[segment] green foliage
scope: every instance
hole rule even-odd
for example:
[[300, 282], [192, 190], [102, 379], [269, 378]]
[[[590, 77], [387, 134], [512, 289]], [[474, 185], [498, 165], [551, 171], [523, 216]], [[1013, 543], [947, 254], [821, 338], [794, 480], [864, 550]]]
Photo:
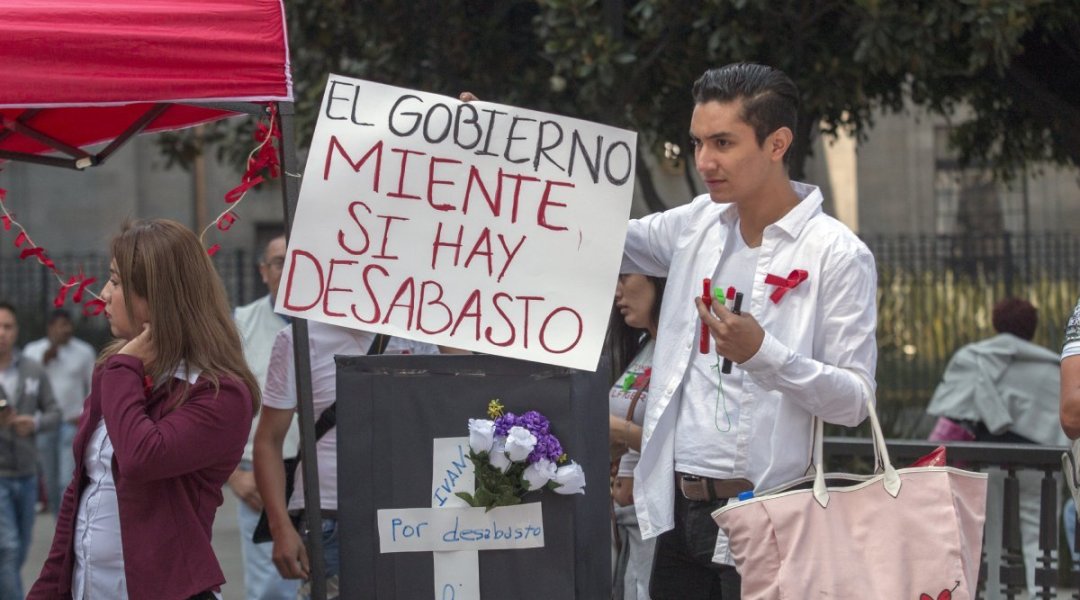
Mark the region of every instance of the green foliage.
[[[963, 101], [975, 108], [975, 118], [960, 127], [955, 137], [963, 159], [991, 164], [1006, 178], [1027, 161], [1050, 160], [1080, 164], [1080, 100], [1067, 83], [1080, 65], [1080, 12], [1066, 3], [1043, 0], [967, 0], [953, 3], [934, 0], [863, 0], [848, 2], [777, 0], [709, 0], [693, 5], [672, 0], [641, 0], [626, 3], [626, 16], [616, 24], [605, 20], [598, 0], [543, 0], [538, 32], [557, 76], [566, 78], [576, 105], [588, 116], [637, 128], [652, 144], [683, 140], [690, 113], [689, 84], [707, 68], [737, 61], [763, 62], [786, 71], [799, 85], [804, 101], [792, 164], [793, 176], [799, 177], [811, 135], [845, 129], [864, 135], [877, 109], [903, 110], [905, 97], [947, 116]], [[1028, 75], [1040, 84], [1018, 91], [1015, 74], [1037, 38], [1046, 49], [1062, 49], [1057, 72], [1038, 71], [1030, 64]], [[1038, 108], [1039, 100], [1062, 109], [1049, 113]]]
[[489, 511], [498, 506], [507, 506], [520, 504], [522, 496], [528, 492], [527, 484], [522, 475], [527, 465], [523, 462], [511, 462], [508, 471], [504, 473], [490, 464], [488, 452], [475, 453], [471, 449], [467, 457], [474, 464], [475, 484], [475, 493], [457, 492], [456, 495], [467, 502], [471, 507], [483, 507]]
[[[801, 88], [803, 101], [791, 172], [798, 179], [813, 136], [848, 129], [864, 136], [877, 109], [903, 110], [906, 98], [948, 116], [964, 103], [974, 108], [974, 118], [958, 125], [953, 140], [960, 145], [961, 159], [993, 165], [998, 175], [1008, 177], [1028, 161], [1080, 162], [1080, 12], [1073, 3], [1048, 0], [852, 0], [705, 0], [693, 3], [671, 0], [459, 0], [403, 2], [387, 1], [306, 0], [286, 3], [301, 146], [307, 145], [326, 77], [330, 72], [449, 95], [468, 90], [483, 98], [570, 115], [638, 130], [643, 150], [660, 151], [665, 141], [683, 142], [691, 113], [690, 85], [705, 69], [736, 61], [759, 61], [785, 70]], [[208, 126], [203, 142], [240, 146], [218, 154], [237, 163], [250, 147], [250, 132], [233, 130], [231, 124]], [[163, 150], [183, 165], [201, 148], [188, 132], [164, 137]], [[646, 196], [656, 193], [643, 175]]]

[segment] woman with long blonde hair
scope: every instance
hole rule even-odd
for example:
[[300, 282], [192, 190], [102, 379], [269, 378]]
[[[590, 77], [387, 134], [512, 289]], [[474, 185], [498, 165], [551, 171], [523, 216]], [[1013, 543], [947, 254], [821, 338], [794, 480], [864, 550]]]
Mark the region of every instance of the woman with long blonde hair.
[[117, 339], [101, 354], [74, 442], [75, 473], [61, 504], [49, 557], [28, 599], [206, 599], [218, 597], [224, 579], [210, 543], [214, 516], [223, 499], [222, 487], [238, 463], [260, 400], [258, 384], [247, 367], [221, 280], [194, 233], [169, 219], [127, 222], [111, 244], [110, 278], [102, 293], [112, 333]]

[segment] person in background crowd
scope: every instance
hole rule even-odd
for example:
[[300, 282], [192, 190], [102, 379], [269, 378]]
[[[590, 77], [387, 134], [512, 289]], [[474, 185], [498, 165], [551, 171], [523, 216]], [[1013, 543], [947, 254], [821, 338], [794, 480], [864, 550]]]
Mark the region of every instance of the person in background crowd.
[[[1080, 416], [1080, 302], [1078, 302], [1066, 326], [1064, 344], [1060, 359], [1060, 399], [1059, 416], [1061, 427], [1068, 438], [1073, 441], [1072, 448], [1074, 456], [1080, 456]], [[1073, 497], [1068, 500], [1064, 509], [1066, 536], [1075, 562], [1078, 558], [1076, 545], [1077, 511], [1075, 497], [1079, 492], [1071, 490]], [[1074, 480], [1073, 484], [1080, 483]]]
[[[657, 538], [649, 592], [654, 600], [738, 599], [741, 583], [725, 538], [710, 514], [743, 491], [768, 489], [802, 476], [810, 459], [812, 417], [852, 427], [864, 420], [875, 393], [877, 276], [873, 254], [847, 227], [822, 212], [823, 195], [816, 186], [790, 181], [786, 165], [798, 126], [799, 90], [783, 72], [763, 65], [740, 63], [706, 71], [693, 85], [694, 112], [689, 126], [696, 168], [709, 192], [685, 205], [629, 222], [621, 271], [667, 278], [643, 428], [641, 457], [634, 473], [634, 500], [643, 539]], [[708, 307], [701, 298], [716, 296], [715, 289], [703, 290], [703, 278], [725, 298], [728, 287], [743, 295], [741, 313], [715, 300]], [[723, 374], [722, 359], [738, 366]]]
[[110, 277], [101, 294], [112, 334], [117, 338], [102, 353], [74, 442], [75, 472], [62, 500], [50, 553], [28, 597], [34, 600], [59, 599], [204, 600], [216, 598], [225, 579], [211, 544], [213, 521], [223, 499], [223, 486], [239, 462], [260, 398], [259, 385], [246, 363], [221, 279], [195, 234], [175, 221], [158, 219], [127, 222], [111, 243]]
[[[304, 504], [302, 463], [297, 466], [293, 493], [286, 506], [283, 444], [297, 408], [292, 325], [280, 331], [275, 339], [267, 373], [263, 411], [259, 419], [254, 440], [254, 469], [259, 492], [264, 504], [273, 541], [272, 560], [283, 578], [309, 580], [310, 570], [304, 539], [310, 532], [298, 532], [289, 516], [302, 514]], [[434, 354], [440, 351], [435, 345], [376, 334], [309, 320], [308, 329], [313, 407], [316, 420], [337, 401], [335, 355], [398, 354]], [[331, 600], [335, 597], [340, 573], [337, 511], [337, 426], [330, 428], [316, 443], [322, 523], [322, 539], [328, 595]], [[308, 592], [302, 587], [301, 596], [306, 597]]]
[[90, 344], [74, 336], [74, 325], [71, 314], [66, 309], [56, 309], [48, 318], [45, 337], [27, 344], [24, 349], [23, 354], [43, 365], [61, 412], [61, 420], [57, 430], [38, 434], [37, 445], [47, 492], [48, 508], [54, 513], [59, 509], [61, 491], [69, 484], [74, 465], [72, 447], [73, 439], [85, 400], [89, 394], [96, 353]]
[[18, 335], [17, 313], [14, 305], [0, 301], [0, 599], [23, 599], [23, 588], [20, 572], [31, 544], [37, 494], [37, 453], [34, 435], [55, 430], [61, 417], [50, 383], [41, 365], [32, 359], [20, 354], [15, 346]]
[[[240, 501], [237, 506], [239, 530], [244, 568], [244, 584], [247, 600], [294, 600], [297, 595], [300, 581], [283, 579], [275, 568], [271, 555], [272, 543], [254, 543], [252, 537], [264, 505], [256, 485], [253, 469], [253, 445], [255, 430], [253, 426], [239, 466], [229, 478], [228, 485]], [[283, 235], [273, 239], [267, 244], [259, 263], [259, 272], [269, 294], [234, 310], [234, 319], [240, 332], [245, 358], [261, 387], [264, 391], [271, 352], [277, 334], [289, 321], [273, 311], [285, 259], [286, 241]], [[299, 433], [294, 419], [285, 436], [282, 455], [289, 458], [297, 454]]]
[[[1057, 353], [1031, 342], [1038, 325], [1038, 311], [1029, 301], [1018, 298], [1007, 298], [996, 303], [992, 310], [992, 322], [996, 335], [961, 347], [952, 356], [926, 410], [929, 415], [939, 418], [929, 439], [933, 441], [972, 440], [983, 442], [1019, 443], [1065, 446], [1068, 442], [1058, 424], [1060, 381], [1059, 357]], [[1020, 484], [1020, 525], [1028, 591], [1032, 598], [1036, 591], [1034, 577], [1038, 556], [1041, 472], [1021, 469], [1017, 474]], [[991, 473], [987, 507], [988, 523], [999, 523], [1002, 509], [1002, 472], [994, 468]], [[988, 526], [985, 544], [987, 567], [996, 573], [1001, 551], [1001, 528]]]
[[655, 540], [642, 540], [634, 505], [633, 490], [633, 470], [640, 456], [642, 425], [647, 399], [655, 341], [665, 283], [664, 279], [634, 274], [622, 274], [617, 284], [614, 309], [609, 327], [609, 352], [612, 362], [612, 373], [617, 377], [609, 395], [609, 437], [615, 477], [612, 484], [612, 500], [614, 505], [616, 553], [612, 598], [626, 600], [648, 600], [649, 581]]
[[1080, 302], [1078, 302], [1066, 326], [1064, 343], [1060, 361], [1060, 405], [1059, 410], [1061, 427], [1069, 439], [1080, 439]]

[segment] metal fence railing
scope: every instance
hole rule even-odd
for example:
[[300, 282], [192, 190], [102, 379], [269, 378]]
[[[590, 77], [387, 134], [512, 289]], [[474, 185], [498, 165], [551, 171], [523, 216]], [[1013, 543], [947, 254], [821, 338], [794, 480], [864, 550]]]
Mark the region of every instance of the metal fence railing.
[[966, 235], [872, 236], [864, 239], [875, 255], [879, 274], [878, 303], [878, 360], [879, 408], [883, 422], [891, 425], [888, 435], [901, 438], [919, 434], [916, 429], [921, 414], [940, 378], [951, 355], [962, 345], [993, 335], [991, 315], [995, 302], [1015, 295], [1031, 301], [1039, 310], [1040, 323], [1034, 341], [1055, 351], [1061, 348], [1064, 327], [1080, 295], [1080, 235], [1058, 233], [1020, 235], [1003, 233], [996, 235]]

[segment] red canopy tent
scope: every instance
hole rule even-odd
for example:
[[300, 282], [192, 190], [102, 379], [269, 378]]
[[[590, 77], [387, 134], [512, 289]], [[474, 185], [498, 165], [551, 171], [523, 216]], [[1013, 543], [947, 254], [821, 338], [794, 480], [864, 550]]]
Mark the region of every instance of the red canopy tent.
[[[3, 34], [0, 47], [0, 158], [79, 169], [101, 164], [127, 140], [138, 133], [177, 129], [241, 114], [264, 115], [275, 105], [281, 133], [279, 148], [286, 232], [293, 217], [299, 192], [296, 163], [291, 80], [283, 0], [5, 0]], [[320, 531], [317, 466], [315, 460], [307, 329], [305, 321], [296, 319], [294, 335], [305, 488], [308, 527]], [[326, 598], [320, 536], [312, 536], [307, 549], [312, 569], [312, 597]], [[100, 143], [106, 144], [92, 153], [87, 147]]]
[[[177, 129], [253, 110], [249, 102], [291, 102], [293, 97], [283, 7], [280, 0], [10, 0], [5, 3], [4, 43], [0, 45], [0, 157], [81, 168], [104, 161], [119, 144], [138, 132]], [[102, 141], [117, 142], [93, 156], [82, 147]], [[35, 156], [57, 151], [71, 158]]]

